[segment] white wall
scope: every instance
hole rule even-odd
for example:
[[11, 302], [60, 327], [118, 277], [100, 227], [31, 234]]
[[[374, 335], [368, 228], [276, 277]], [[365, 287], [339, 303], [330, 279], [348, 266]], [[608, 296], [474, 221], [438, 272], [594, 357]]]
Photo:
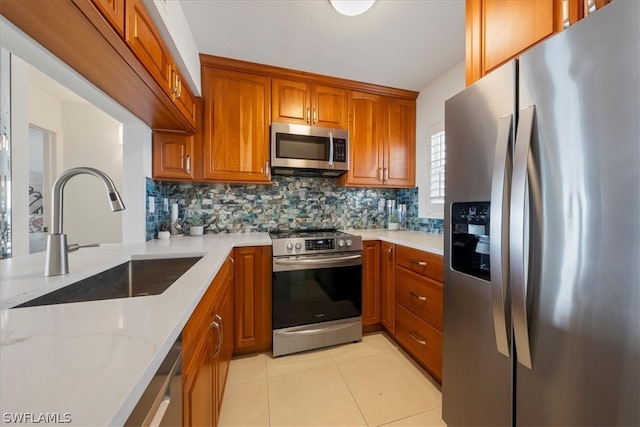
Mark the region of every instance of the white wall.
[[124, 140], [123, 163], [123, 174], [122, 178], [126, 185], [121, 189], [120, 193], [127, 209], [123, 213], [122, 231], [124, 243], [146, 241], [146, 177], [150, 177], [152, 173], [152, 130], [145, 125], [125, 125], [123, 131]]
[[[96, 168], [107, 174], [113, 181], [117, 189], [122, 189], [123, 165], [122, 161], [123, 151], [119, 136], [119, 123], [110, 116], [90, 104], [81, 104], [64, 102], [62, 112], [64, 135], [63, 154], [63, 170], [83, 166]], [[64, 231], [68, 236], [68, 243], [122, 243], [122, 214], [118, 212], [111, 212], [104, 184], [93, 175], [79, 175], [69, 180], [64, 189]]]
[[427, 203], [429, 184], [429, 169], [424, 167], [428, 159], [428, 143], [430, 138], [429, 129], [440, 123], [444, 123], [444, 105], [445, 101], [465, 88], [465, 64], [463, 60], [421, 90], [417, 100], [416, 111], [417, 118], [416, 123], [416, 183], [418, 187], [419, 207], [419, 218], [443, 218], [441, 214], [436, 212], [428, 212]]

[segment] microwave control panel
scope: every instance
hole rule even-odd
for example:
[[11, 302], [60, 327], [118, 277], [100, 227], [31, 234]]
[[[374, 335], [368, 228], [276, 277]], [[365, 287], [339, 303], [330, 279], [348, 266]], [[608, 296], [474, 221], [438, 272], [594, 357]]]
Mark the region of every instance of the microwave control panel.
[[347, 144], [346, 139], [340, 138], [334, 138], [333, 141], [334, 146], [333, 159], [334, 162], [346, 162], [347, 156]]

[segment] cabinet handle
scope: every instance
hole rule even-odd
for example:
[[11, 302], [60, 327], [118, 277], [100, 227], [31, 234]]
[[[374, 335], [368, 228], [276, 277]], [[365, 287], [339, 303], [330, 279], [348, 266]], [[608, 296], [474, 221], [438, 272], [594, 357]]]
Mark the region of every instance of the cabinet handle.
[[426, 340], [421, 339], [417, 336], [416, 335], [413, 330], [409, 330], [409, 334], [411, 337], [413, 339], [420, 344], [424, 346], [425, 345], [427, 344]]
[[415, 259], [410, 259], [410, 262], [414, 264], [416, 264], [420, 266], [425, 266], [428, 264], [424, 261], [420, 261]]
[[411, 290], [409, 290], [409, 294], [413, 297], [416, 298], [421, 301], [426, 301], [427, 298], [418, 294]]
[[584, 5], [584, 16], [586, 17], [596, 11], [597, 7], [596, 0], [585, 0]]
[[310, 109], [308, 106], [306, 112], [307, 113], [306, 116], [306, 123], [309, 124], [310, 124]]
[[232, 263], [232, 265], [231, 270], [233, 274], [232, 275], [230, 278], [230, 280], [235, 278], [235, 261], [233, 257], [229, 257], [229, 259]]
[[389, 172], [388, 168], [384, 168], [384, 182], [388, 181], [389, 179]]
[[380, 168], [378, 170], [378, 180], [381, 182], [383, 182], [383, 170], [384, 169]]
[[218, 355], [221, 349], [221, 342], [220, 337], [222, 333], [222, 329], [221, 329], [219, 324], [215, 320], [211, 323], [210, 327], [214, 327], [217, 329], [218, 333], [218, 338], [216, 344], [214, 348], [213, 355], [214, 358]]
[[171, 70], [172, 78], [172, 87], [171, 91], [172, 95], [175, 95], [176, 94], [178, 89], [177, 80], [177, 74], [176, 70], [172, 68]]
[[267, 161], [265, 162], [264, 175], [267, 177], [269, 177], [270, 173], [270, 165], [269, 161]]
[[186, 157], [186, 170], [188, 174], [191, 174], [191, 157], [192, 156], [188, 155]]
[[569, 6], [570, 0], [562, 0], [563, 26], [564, 29], [568, 28], [571, 24], [570, 19]]
[[182, 93], [182, 82], [178, 75], [176, 78], [177, 82], [177, 93], [176, 98], [180, 98]]
[[393, 246], [391, 246], [388, 250], [388, 258], [391, 262], [392, 259], [392, 256]]
[[214, 319], [218, 321], [220, 326], [220, 339], [218, 353], [221, 351], [222, 345], [224, 341], [224, 321], [222, 317], [218, 314], [214, 315]]
[[313, 124], [315, 125], [317, 122], [317, 111], [314, 107], [313, 112]]

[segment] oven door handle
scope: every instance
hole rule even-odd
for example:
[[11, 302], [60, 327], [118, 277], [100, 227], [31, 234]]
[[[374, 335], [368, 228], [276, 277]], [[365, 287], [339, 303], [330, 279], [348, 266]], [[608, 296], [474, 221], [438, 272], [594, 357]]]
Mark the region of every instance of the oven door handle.
[[316, 259], [317, 258], [310, 259], [282, 260], [278, 259], [274, 260], [274, 263], [280, 265], [301, 265], [299, 264], [308, 265], [323, 265], [327, 264], [345, 262], [357, 259], [361, 259], [363, 255], [350, 255], [350, 256]]

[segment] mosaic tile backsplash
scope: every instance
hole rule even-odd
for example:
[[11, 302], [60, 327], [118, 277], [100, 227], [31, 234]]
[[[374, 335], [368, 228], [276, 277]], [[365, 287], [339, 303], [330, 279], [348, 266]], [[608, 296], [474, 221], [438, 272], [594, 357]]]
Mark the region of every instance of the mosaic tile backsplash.
[[[163, 199], [167, 198], [170, 204], [178, 203], [178, 218], [183, 221], [197, 213], [204, 217], [205, 233], [265, 232], [278, 229], [321, 228], [384, 228], [386, 217], [384, 210], [378, 211], [378, 200], [394, 199], [399, 203], [407, 204], [407, 229], [435, 233], [443, 233], [443, 221], [418, 218], [418, 189], [382, 189], [337, 187], [333, 179], [272, 176], [273, 185], [206, 184], [181, 183], [157, 181], [147, 178], [146, 236], [147, 240], [155, 239], [161, 222], [170, 223], [170, 210], [163, 211]], [[149, 196], [155, 196], [155, 213], [149, 214]]]

